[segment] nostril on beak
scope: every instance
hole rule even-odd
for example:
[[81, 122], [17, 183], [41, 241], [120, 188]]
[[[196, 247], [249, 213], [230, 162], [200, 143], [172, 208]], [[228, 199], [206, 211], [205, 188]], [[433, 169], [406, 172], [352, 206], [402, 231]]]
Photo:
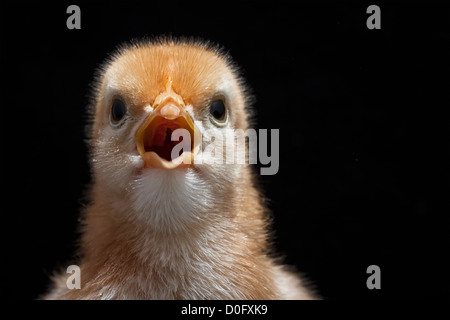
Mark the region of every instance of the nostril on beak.
[[172, 104], [168, 104], [164, 106], [163, 106], [161, 110], [160, 111], [161, 116], [168, 120], [173, 120], [177, 118], [180, 114], [180, 108]]

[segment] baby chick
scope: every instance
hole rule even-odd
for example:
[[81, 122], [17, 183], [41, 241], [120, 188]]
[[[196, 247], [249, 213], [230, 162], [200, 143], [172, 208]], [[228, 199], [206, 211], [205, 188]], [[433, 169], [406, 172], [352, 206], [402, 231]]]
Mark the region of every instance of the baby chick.
[[[244, 85], [229, 57], [215, 46], [202, 42], [190, 40], [160, 39], [136, 43], [120, 48], [102, 67], [93, 92], [91, 136], [90, 142], [93, 183], [90, 190], [90, 203], [84, 213], [80, 253], [81, 289], [69, 289], [66, 285], [67, 273], [56, 277], [54, 288], [44, 297], [48, 299], [314, 299], [314, 294], [305, 287], [299, 277], [276, 262], [269, 249], [268, 226], [264, 204], [248, 165], [215, 161], [195, 161], [207, 157], [202, 153], [212, 136], [218, 137], [227, 129], [247, 129], [249, 125], [248, 105], [249, 101]], [[181, 128], [193, 138], [173, 139], [172, 133]], [[184, 148], [173, 157], [172, 150], [184, 141]]]

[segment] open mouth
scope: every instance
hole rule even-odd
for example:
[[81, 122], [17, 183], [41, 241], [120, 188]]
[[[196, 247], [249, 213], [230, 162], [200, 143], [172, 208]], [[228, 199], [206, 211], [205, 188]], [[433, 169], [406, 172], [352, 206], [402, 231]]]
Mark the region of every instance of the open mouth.
[[[156, 167], [168, 169], [172, 169], [181, 166], [190, 166], [193, 162], [193, 158], [198, 151], [201, 137], [199, 130], [195, 128], [195, 126], [190, 116], [185, 111], [174, 119], [168, 119], [162, 116], [158, 113], [151, 115], [138, 130], [136, 136], [136, 143], [138, 151], [143, 158], [146, 167]], [[177, 135], [172, 134], [179, 129], [185, 129]], [[183, 140], [190, 138], [190, 141]], [[183, 145], [174, 148], [179, 144]]]
[[183, 154], [183, 148], [172, 159], [172, 152], [175, 146], [183, 141], [183, 136], [180, 136], [178, 141], [172, 141], [172, 133], [178, 129], [184, 129], [188, 131], [191, 137], [190, 146], [190, 151], [193, 152], [194, 142], [193, 144], [194, 130], [189, 125], [184, 117], [180, 117], [174, 120], [168, 120], [160, 116], [156, 116], [144, 132], [143, 145], [145, 152], [155, 152], [159, 157], [168, 161], [171, 161]]

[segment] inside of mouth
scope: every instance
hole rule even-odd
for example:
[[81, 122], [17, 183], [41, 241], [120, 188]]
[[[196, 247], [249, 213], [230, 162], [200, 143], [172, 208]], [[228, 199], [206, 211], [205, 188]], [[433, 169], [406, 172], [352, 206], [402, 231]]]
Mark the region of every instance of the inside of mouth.
[[[190, 150], [192, 153], [193, 145], [193, 132], [186, 120], [182, 116], [174, 120], [167, 120], [161, 117], [156, 117], [149, 125], [144, 133], [144, 146], [145, 152], [155, 152], [160, 157], [168, 161], [172, 161], [172, 151], [175, 146], [183, 141], [183, 136], [180, 136], [179, 141], [172, 141], [172, 133], [177, 129], [185, 129], [189, 131], [191, 138], [191, 143]], [[184, 152], [182, 148], [175, 157], [176, 158]]]

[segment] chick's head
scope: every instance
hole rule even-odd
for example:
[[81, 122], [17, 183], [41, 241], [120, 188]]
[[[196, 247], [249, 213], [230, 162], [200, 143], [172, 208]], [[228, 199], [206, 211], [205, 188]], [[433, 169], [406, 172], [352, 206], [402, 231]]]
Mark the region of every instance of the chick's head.
[[[233, 187], [234, 179], [240, 175], [244, 167], [224, 161], [225, 154], [218, 147], [212, 154], [223, 161], [210, 161], [211, 154], [203, 152], [210, 142], [224, 140], [226, 129], [248, 129], [247, 95], [242, 82], [229, 58], [218, 49], [205, 43], [190, 41], [164, 41], [132, 44], [117, 51], [101, 69], [93, 94], [91, 145], [94, 182], [106, 200], [120, 212], [134, 212], [155, 224], [175, 225], [180, 222], [199, 218], [200, 207], [207, 210], [221, 203]], [[185, 136], [174, 141], [170, 136], [178, 129], [190, 135], [191, 141], [185, 140]], [[188, 144], [174, 158], [171, 152], [175, 146], [183, 141]], [[177, 216], [176, 211], [185, 212]], [[225, 144], [233, 142], [229, 138]]]

